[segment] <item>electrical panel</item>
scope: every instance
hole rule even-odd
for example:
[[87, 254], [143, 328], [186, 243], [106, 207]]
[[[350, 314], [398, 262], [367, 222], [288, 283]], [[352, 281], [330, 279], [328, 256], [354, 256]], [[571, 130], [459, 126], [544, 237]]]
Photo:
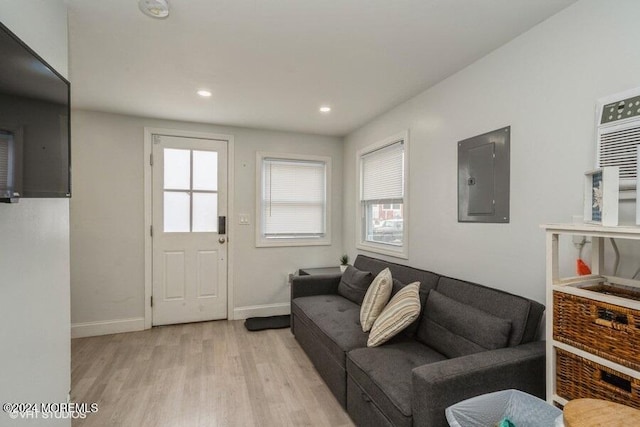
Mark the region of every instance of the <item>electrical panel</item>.
[[510, 126], [458, 142], [458, 222], [509, 223], [510, 156]]

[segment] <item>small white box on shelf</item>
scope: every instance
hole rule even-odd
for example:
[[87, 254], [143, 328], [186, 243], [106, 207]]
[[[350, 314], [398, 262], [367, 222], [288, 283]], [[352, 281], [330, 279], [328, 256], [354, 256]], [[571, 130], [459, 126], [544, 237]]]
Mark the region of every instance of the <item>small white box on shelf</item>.
[[619, 167], [615, 166], [613, 167], [606, 167], [590, 171], [585, 173], [584, 188], [584, 221], [587, 223], [597, 224], [605, 226], [618, 226], [619, 186]]

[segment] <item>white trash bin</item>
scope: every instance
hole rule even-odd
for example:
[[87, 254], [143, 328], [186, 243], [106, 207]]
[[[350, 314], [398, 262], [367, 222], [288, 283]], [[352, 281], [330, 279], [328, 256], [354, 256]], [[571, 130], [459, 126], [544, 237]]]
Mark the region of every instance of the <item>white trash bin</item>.
[[556, 425], [556, 419], [561, 418], [562, 411], [538, 398], [523, 392], [511, 389], [482, 395], [459, 402], [447, 408], [445, 412], [448, 423], [452, 427], [494, 427], [506, 418], [517, 427], [552, 427]]

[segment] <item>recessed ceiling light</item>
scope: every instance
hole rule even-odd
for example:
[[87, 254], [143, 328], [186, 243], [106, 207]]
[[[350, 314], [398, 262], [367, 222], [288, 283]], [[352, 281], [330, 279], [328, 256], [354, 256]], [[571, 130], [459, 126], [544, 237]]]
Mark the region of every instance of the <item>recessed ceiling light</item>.
[[319, 109], [320, 112], [323, 113], [329, 113], [331, 111], [331, 107], [327, 106], [321, 106]]
[[139, 0], [138, 4], [141, 11], [146, 15], [151, 17], [160, 19], [168, 17], [169, 13], [169, 6], [167, 0]]
[[210, 91], [206, 90], [198, 90], [197, 93], [199, 96], [204, 97], [211, 97], [212, 93]]

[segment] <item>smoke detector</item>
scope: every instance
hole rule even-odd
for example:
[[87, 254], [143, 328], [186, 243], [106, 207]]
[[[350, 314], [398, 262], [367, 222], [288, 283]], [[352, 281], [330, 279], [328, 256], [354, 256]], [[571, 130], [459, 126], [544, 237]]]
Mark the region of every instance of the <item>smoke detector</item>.
[[167, 0], [139, 0], [138, 4], [140, 9], [144, 14], [153, 18], [162, 19], [168, 17], [169, 13], [169, 6]]

